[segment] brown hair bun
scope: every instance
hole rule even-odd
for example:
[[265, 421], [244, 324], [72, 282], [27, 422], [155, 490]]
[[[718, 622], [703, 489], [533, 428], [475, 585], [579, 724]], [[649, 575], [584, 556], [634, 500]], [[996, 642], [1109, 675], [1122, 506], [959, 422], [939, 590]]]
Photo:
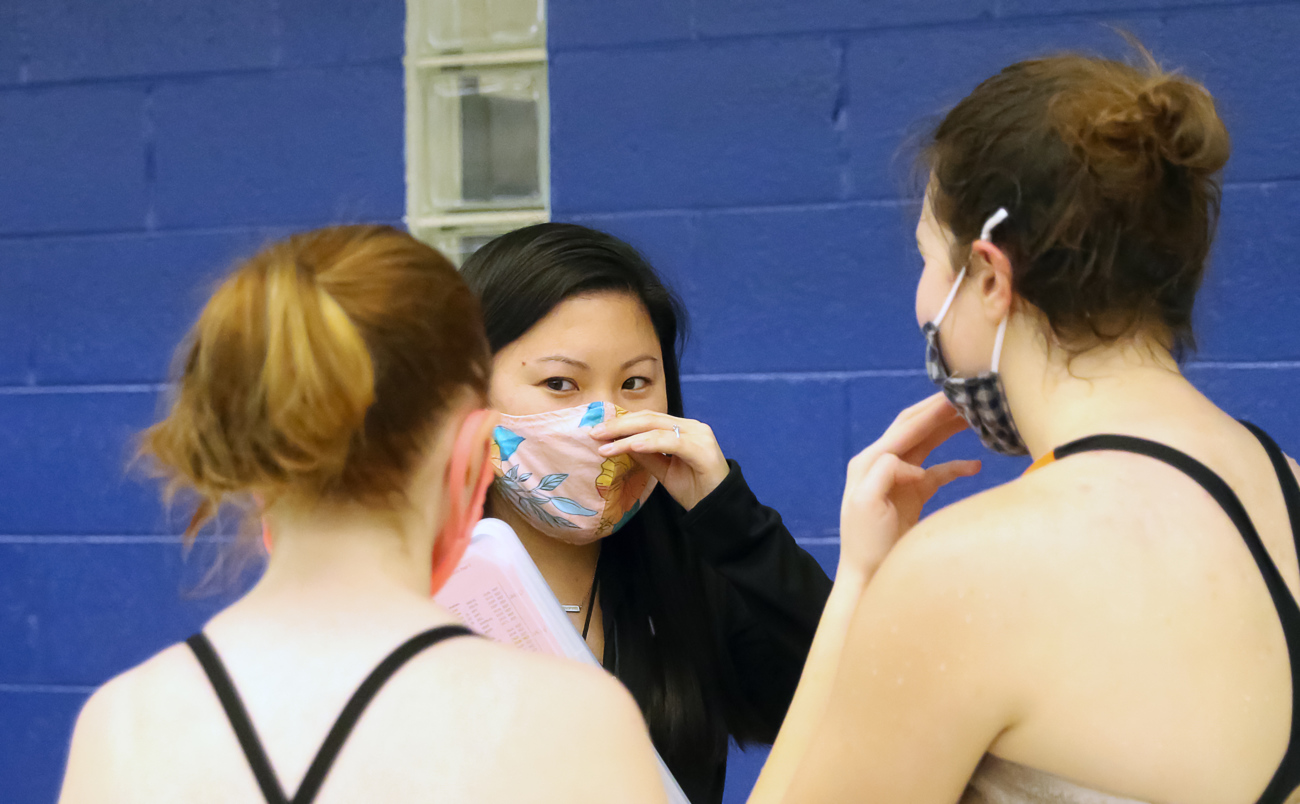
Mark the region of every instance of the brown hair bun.
[[1134, 39], [1138, 64], [1070, 54], [1016, 63], [982, 83], [947, 115], [936, 130], [923, 158], [932, 175], [931, 197], [937, 217], [955, 234], [954, 264], [962, 264], [984, 220], [1001, 206], [1011, 215], [994, 233], [994, 239], [1011, 257], [1016, 294], [1043, 312], [1060, 342], [1077, 349], [1143, 329], [1162, 337], [1175, 352], [1193, 347], [1192, 308], [1204, 271], [1218, 214], [1220, 194], [1219, 175], [1230, 153], [1229, 137], [1207, 89], [1188, 78], [1163, 71]]

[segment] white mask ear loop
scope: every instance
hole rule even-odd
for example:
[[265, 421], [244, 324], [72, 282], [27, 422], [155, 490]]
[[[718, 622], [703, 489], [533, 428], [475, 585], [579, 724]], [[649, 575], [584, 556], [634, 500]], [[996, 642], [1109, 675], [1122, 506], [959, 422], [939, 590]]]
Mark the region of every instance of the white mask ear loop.
[[1009, 217], [1009, 214], [1005, 208], [999, 208], [986, 222], [981, 231], [980, 240], [985, 241], [989, 241], [993, 230], [995, 228]]
[[[1003, 344], [1009, 315], [1000, 322], [996, 335], [991, 366], [992, 373], [998, 372]], [[981, 231], [980, 240], [989, 242], [993, 229], [1008, 218], [1009, 214], [1005, 208], [999, 208], [986, 222]]]
[[1007, 327], [1009, 316], [1001, 320], [996, 334], [991, 365], [991, 372], [997, 373], [999, 369], [1000, 360], [1005, 334]]
[[966, 273], [967, 268], [963, 267], [959, 273], [937, 316], [933, 319], [933, 323], [936, 328], [939, 327], [954, 301], [958, 291]]
[[[939, 327], [955, 299], [958, 290], [966, 274], [968, 266], [964, 266], [959, 273], [939, 312], [933, 321], [934, 327]], [[1005, 208], [999, 208], [985, 223], [982, 228], [979, 240], [988, 241], [994, 228], [1007, 219], [1010, 215]], [[1000, 352], [1000, 347], [1003, 330], [999, 330], [998, 345], [995, 351]], [[996, 370], [997, 358], [994, 358], [994, 370]], [[1006, 325], [1004, 320], [1003, 329]]]

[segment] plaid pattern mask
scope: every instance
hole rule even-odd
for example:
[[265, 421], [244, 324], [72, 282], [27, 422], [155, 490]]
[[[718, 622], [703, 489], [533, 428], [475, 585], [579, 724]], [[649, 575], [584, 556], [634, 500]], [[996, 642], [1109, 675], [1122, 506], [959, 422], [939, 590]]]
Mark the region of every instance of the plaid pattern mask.
[[[1006, 402], [1006, 393], [998, 370], [1007, 322], [1005, 317], [998, 327], [994, 348], [991, 369], [971, 378], [953, 377], [944, 359], [939, 341], [939, 328], [954, 300], [968, 269], [963, 267], [936, 318], [921, 328], [926, 341], [926, 374], [943, 392], [948, 400], [976, 432], [986, 448], [1001, 454], [1014, 456], [1025, 455], [1028, 451], [1015, 425]], [[993, 228], [1007, 218], [1006, 209], [999, 209], [984, 225], [980, 239], [988, 240]]]

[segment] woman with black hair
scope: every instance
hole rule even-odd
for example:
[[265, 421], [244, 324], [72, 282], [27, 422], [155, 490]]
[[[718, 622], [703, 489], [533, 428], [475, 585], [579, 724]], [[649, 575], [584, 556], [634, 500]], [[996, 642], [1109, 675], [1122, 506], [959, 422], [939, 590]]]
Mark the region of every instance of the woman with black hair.
[[794, 692], [831, 584], [815, 560], [797, 545], [775, 511], [758, 503], [735, 462], [726, 460], [709, 426], [684, 417], [678, 363], [685, 311], [646, 261], [629, 245], [607, 234], [571, 224], [539, 224], [494, 239], [468, 259], [462, 275], [480, 298], [494, 363], [489, 403], [505, 415], [497, 434], [499, 478], [490, 495], [489, 512], [512, 526], [593, 651], [631, 691], [647, 721], [655, 746], [693, 803], [721, 802], [729, 737], [741, 743], [771, 743]]

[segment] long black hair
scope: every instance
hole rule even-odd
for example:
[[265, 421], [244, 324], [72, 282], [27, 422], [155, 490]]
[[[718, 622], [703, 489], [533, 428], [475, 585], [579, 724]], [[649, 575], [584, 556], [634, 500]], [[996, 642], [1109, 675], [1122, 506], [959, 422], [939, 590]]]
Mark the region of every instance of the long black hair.
[[[686, 542], [679, 527], [681, 509], [660, 485], [635, 517], [614, 535], [603, 539], [596, 574], [602, 609], [615, 632], [619, 675], [636, 699], [646, 719], [653, 740], [670, 769], [682, 760], [704, 756], [720, 761], [726, 756], [728, 735], [742, 742], [765, 738], [737, 685], [734, 669], [722, 661], [721, 634], [714, 632], [701, 575], [702, 563]], [[611, 235], [573, 224], [546, 223], [527, 227], [494, 239], [471, 256], [462, 269], [465, 280], [480, 299], [490, 347], [494, 354], [526, 333], [560, 303], [575, 296], [602, 291], [624, 292], [638, 299], [648, 313], [661, 346], [669, 415], [683, 416], [679, 361], [688, 322], [680, 301], [634, 248]]]

